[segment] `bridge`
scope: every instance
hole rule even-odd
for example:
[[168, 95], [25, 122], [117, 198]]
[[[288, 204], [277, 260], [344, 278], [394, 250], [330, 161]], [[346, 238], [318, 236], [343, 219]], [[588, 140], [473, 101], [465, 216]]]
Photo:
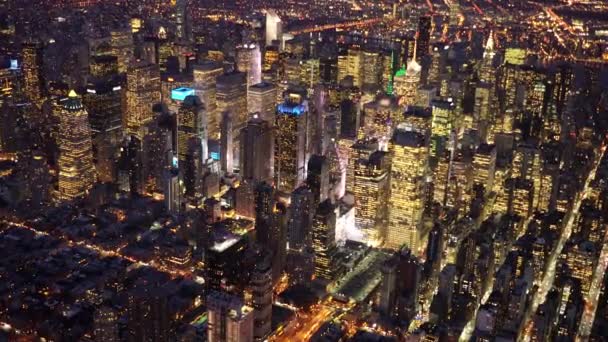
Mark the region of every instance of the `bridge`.
[[312, 27], [303, 28], [294, 30], [287, 32], [293, 35], [297, 35], [305, 33], [318, 32], [334, 29], [342, 29], [356, 27], [363, 27], [372, 25], [381, 22], [384, 18], [371, 18], [373, 19], [368, 19], [351, 21], [331, 24], [320, 25], [316, 25]]

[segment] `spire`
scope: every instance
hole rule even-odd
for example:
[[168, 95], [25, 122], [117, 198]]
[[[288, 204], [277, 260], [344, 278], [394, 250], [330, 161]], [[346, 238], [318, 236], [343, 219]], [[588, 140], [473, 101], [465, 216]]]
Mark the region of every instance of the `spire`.
[[70, 91], [68, 95], [69, 98], [77, 98], [78, 96], [74, 89], [70, 90]]
[[489, 54], [493, 54], [494, 52], [494, 46], [493, 31], [490, 31], [490, 33], [487, 41], [485, 46], [484, 57]]

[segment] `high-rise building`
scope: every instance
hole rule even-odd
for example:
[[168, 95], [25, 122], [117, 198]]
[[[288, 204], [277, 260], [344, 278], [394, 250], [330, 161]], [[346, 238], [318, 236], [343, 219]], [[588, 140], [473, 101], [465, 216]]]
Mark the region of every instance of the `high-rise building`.
[[290, 192], [294, 189], [305, 179], [306, 173], [307, 142], [308, 130], [307, 126], [308, 108], [308, 101], [300, 94], [293, 92], [286, 97], [286, 101], [277, 107], [277, 111], [275, 125], [277, 129], [275, 133], [276, 140], [275, 149], [275, 173], [276, 183], [279, 189], [286, 192]]
[[266, 257], [262, 257], [256, 264], [251, 276], [250, 287], [252, 294], [251, 306], [253, 307], [254, 323], [254, 337], [256, 341], [262, 341], [268, 337], [272, 331], [271, 325], [272, 321], [273, 290], [272, 287], [272, 266], [270, 256]]
[[23, 60], [22, 64], [23, 74], [23, 88], [25, 95], [33, 101], [36, 102], [40, 101], [44, 95], [45, 84], [42, 72], [43, 60], [43, 51], [42, 46], [38, 43], [25, 43], [22, 48], [22, 56]]
[[81, 98], [72, 90], [67, 98], [61, 101], [60, 133], [58, 138], [59, 154], [58, 166], [59, 172], [58, 182], [59, 198], [62, 200], [72, 200], [86, 195], [96, 181], [96, 174], [93, 162], [92, 144], [91, 135], [87, 112], [82, 105]]
[[133, 35], [131, 31], [127, 29], [123, 30], [117, 30], [111, 32], [110, 42], [112, 50], [112, 55], [117, 56], [118, 66], [118, 71], [122, 73], [128, 72], [128, 68], [131, 61], [133, 57], [134, 49]]
[[356, 142], [351, 148], [351, 157], [349, 160], [349, 168], [352, 168], [353, 182], [351, 189], [355, 197], [356, 215], [356, 225], [361, 234], [361, 242], [374, 246], [379, 246], [385, 241], [386, 200], [389, 191], [388, 172], [389, 167], [386, 152], [379, 151], [377, 141], [365, 141], [361, 140]]
[[415, 54], [418, 61], [419, 61], [423, 58], [429, 54], [430, 39], [431, 33], [431, 16], [421, 16], [418, 21], [417, 33], [416, 48], [416, 52]]
[[121, 102], [123, 91], [119, 83], [108, 81], [103, 81], [97, 83], [88, 85], [82, 99], [83, 104], [89, 114], [89, 119], [93, 143], [93, 156], [97, 171], [98, 177], [101, 182], [113, 182], [115, 178], [116, 168], [115, 154], [122, 140], [123, 136], [122, 122], [123, 116]]
[[220, 155], [221, 165], [221, 171], [227, 174], [232, 174], [234, 167], [234, 159], [233, 152], [234, 154], [233, 135], [233, 117], [231, 112], [226, 111], [222, 113], [221, 130], [221, 144], [220, 142], [221, 150]]
[[130, 65], [127, 74], [126, 105], [124, 112], [124, 125], [127, 134], [134, 135], [142, 139], [145, 134], [145, 127], [154, 119], [153, 105], [160, 102], [161, 98], [161, 91], [160, 73], [158, 66], [144, 62], [139, 62]]
[[277, 89], [273, 84], [262, 82], [263, 83], [255, 84], [249, 87], [247, 100], [249, 113], [258, 113], [259, 117], [274, 126], [274, 123], [277, 99]]
[[310, 246], [311, 236], [312, 218], [314, 214], [314, 207], [317, 205], [314, 199], [314, 193], [306, 186], [300, 186], [291, 193], [291, 202], [289, 219], [288, 224], [288, 245], [290, 250], [302, 250], [306, 247]]
[[217, 77], [217, 90], [216, 94], [217, 104], [217, 110], [220, 114], [227, 111], [232, 114], [233, 122], [233, 129], [238, 130], [244, 126], [248, 119], [247, 92], [247, 74], [242, 72], [232, 72], [234, 73], [225, 74]]
[[207, 340], [210, 342], [252, 342], [254, 339], [254, 317], [253, 308], [246, 305], [240, 298], [226, 293], [214, 291], [207, 297], [208, 315], [208, 331]]
[[348, 49], [347, 62], [347, 75], [353, 77], [353, 85], [357, 87], [361, 87], [362, 83], [361, 70], [362, 72], [362, 51], [358, 46], [354, 46]]
[[362, 85], [371, 85], [375, 86], [381, 84], [382, 68], [382, 58], [378, 52], [367, 51], [363, 51], [362, 56]]
[[335, 235], [336, 233], [336, 224], [339, 208], [332, 204], [331, 200], [326, 200], [320, 203], [314, 216], [312, 227], [312, 244], [315, 254], [315, 274], [316, 278], [331, 281], [339, 274], [337, 267], [337, 248]]
[[407, 105], [415, 105], [417, 94], [417, 90], [420, 84], [421, 71], [421, 67], [413, 58], [407, 65], [407, 69], [401, 69], [396, 72], [393, 80], [393, 84], [395, 95], [400, 97], [399, 103]]
[[267, 47], [272, 45], [273, 41], [277, 41], [281, 38], [282, 34], [282, 23], [280, 18], [277, 13], [273, 10], [269, 10], [266, 12], [266, 16], [265, 31], [266, 29], [265, 37], [266, 45]]
[[236, 64], [237, 70], [246, 74], [247, 76], [247, 86], [249, 86], [260, 83], [262, 80], [261, 76], [262, 68], [261, 59], [261, 54], [260, 47], [256, 44], [246, 44], [241, 46], [237, 47], [236, 52]]
[[178, 111], [177, 120], [177, 153], [180, 162], [184, 162], [188, 153], [188, 142], [193, 138], [198, 138], [201, 144], [201, 160], [205, 162], [208, 156], [207, 123], [207, 119], [204, 105], [198, 96], [191, 95], [186, 97]]
[[390, 248], [397, 249], [405, 244], [411, 249], [413, 253], [418, 254], [425, 247], [422, 243], [421, 228], [422, 217], [424, 206], [424, 182], [427, 174], [428, 152], [428, 147], [422, 134], [397, 128], [389, 146], [389, 151], [391, 159], [390, 184], [389, 206], [386, 246]]
[[178, 39], [186, 41], [190, 40], [191, 36], [191, 26], [187, 9], [187, 0], [175, 0], [175, 15], [176, 31], [176, 35]]
[[205, 108], [207, 115], [209, 139], [216, 139], [219, 137], [220, 125], [221, 120], [217, 102], [217, 77], [223, 74], [224, 70], [221, 64], [210, 60], [206, 60], [198, 64], [193, 67], [193, 75], [194, 87], [205, 106]]
[[240, 164], [240, 174], [242, 179], [251, 180], [256, 182], [263, 181], [271, 182], [274, 176], [274, 145], [275, 143], [273, 127], [266, 121], [261, 118], [254, 116], [240, 132], [240, 156], [239, 160]]

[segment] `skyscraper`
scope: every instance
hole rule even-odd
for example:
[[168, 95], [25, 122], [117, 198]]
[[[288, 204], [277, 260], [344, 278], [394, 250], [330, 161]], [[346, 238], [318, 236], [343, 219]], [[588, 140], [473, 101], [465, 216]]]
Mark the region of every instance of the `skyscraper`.
[[285, 102], [281, 104], [277, 107], [276, 125], [275, 164], [275, 177], [278, 188], [283, 191], [290, 192], [300, 184], [304, 179], [306, 174], [305, 169], [306, 165], [307, 129], [308, 103], [300, 94], [293, 93], [287, 97]]
[[270, 125], [274, 125], [275, 113], [277, 101], [277, 88], [272, 84], [264, 82], [256, 84], [249, 87], [248, 94], [248, 113], [258, 113], [260, 118], [270, 123]]
[[371, 245], [378, 246], [385, 240], [386, 200], [389, 192], [388, 165], [387, 153], [379, 150], [377, 141], [358, 141], [351, 148], [352, 154], [349, 160], [349, 167], [353, 176], [353, 183], [351, 189], [355, 197], [356, 209], [356, 226], [361, 231], [362, 242]]
[[406, 244], [416, 255], [424, 246], [420, 244], [422, 215], [424, 207], [424, 180], [427, 170], [428, 147], [422, 134], [397, 128], [389, 145], [389, 151], [391, 159], [390, 186], [388, 221], [386, 247], [397, 249]]
[[178, 144], [177, 152], [180, 162], [185, 161], [188, 150], [188, 141], [194, 137], [200, 139], [202, 149], [201, 150], [201, 158], [204, 162], [208, 157], [207, 134], [207, 119], [204, 105], [198, 96], [192, 95], [186, 97], [186, 98], [182, 103], [177, 116], [177, 124]]
[[158, 66], [144, 62], [138, 62], [130, 65], [127, 74], [126, 107], [124, 112], [126, 132], [128, 134], [134, 135], [142, 139], [145, 134], [145, 126], [154, 119], [153, 105], [160, 102], [161, 98], [160, 87], [161, 89], [160, 74]]
[[42, 73], [43, 55], [42, 46], [38, 43], [27, 43], [22, 46], [23, 68], [23, 88], [25, 95], [33, 101], [37, 102], [41, 100], [44, 94], [44, 89], [45, 85]]
[[252, 308], [244, 304], [240, 298], [229, 294], [214, 291], [207, 297], [208, 315], [208, 331], [207, 340], [210, 342], [252, 342], [254, 331], [254, 316]]
[[262, 81], [261, 76], [262, 67], [261, 62], [261, 54], [260, 47], [255, 44], [247, 44], [237, 47], [236, 52], [236, 66], [239, 71], [247, 74], [247, 86], [249, 86], [260, 83]]
[[261, 260], [257, 261], [251, 276], [250, 286], [252, 294], [252, 301], [254, 320], [254, 337], [257, 341], [261, 341], [268, 337], [272, 331], [271, 325], [272, 321], [273, 290], [272, 287], [272, 266], [269, 255], [266, 254], [260, 257]]
[[217, 77], [223, 74], [224, 70], [221, 64], [211, 60], [207, 60], [193, 66], [193, 73], [194, 87], [205, 106], [205, 108], [207, 115], [209, 139], [216, 139], [219, 137], [220, 115], [221, 114], [218, 110], [217, 97]]
[[429, 54], [429, 49], [431, 30], [431, 16], [420, 16], [418, 23], [417, 33], [416, 52], [416, 57], [419, 62], [423, 58]]
[[122, 122], [123, 116], [121, 102], [123, 91], [120, 85], [114, 82], [108, 81], [104, 81], [88, 85], [82, 99], [83, 104], [89, 114], [89, 120], [92, 134], [94, 157], [99, 180], [103, 182], [113, 182], [116, 173], [114, 155], [119, 145], [122, 141], [123, 135]]
[[319, 204], [313, 220], [312, 231], [312, 244], [315, 255], [315, 274], [316, 278], [331, 281], [340, 274], [338, 273], [336, 259], [337, 248], [335, 236], [336, 227], [336, 223], [338, 215], [338, 208], [332, 204], [330, 200], [326, 200]]
[[90, 129], [87, 112], [82, 105], [80, 97], [72, 90], [69, 94], [68, 98], [61, 101], [60, 133], [58, 141], [59, 151], [58, 170], [59, 168], [59, 198], [63, 200], [72, 200], [84, 196], [93, 186], [96, 180], [96, 175], [93, 163], [92, 146]]
[[216, 94], [217, 104], [217, 110], [220, 115], [226, 111], [228, 111], [232, 114], [233, 122], [233, 129], [237, 130], [243, 127], [247, 121], [248, 117], [247, 96], [247, 74], [242, 72], [232, 72], [234, 73], [225, 74], [217, 77], [217, 90]]
[[421, 67], [413, 58], [407, 65], [407, 69], [401, 69], [396, 72], [394, 79], [394, 90], [396, 95], [400, 97], [399, 104], [414, 105], [416, 100], [418, 86], [419, 88], [421, 73]]
[[273, 128], [269, 123], [261, 118], [254, 116], [240, 132], [240, 156], [239, 160], [240, 164], [240, 172], [242, 179], [250, 180], [271, 182], [274, 176], [274, 146], [275, 142]]
[[133, 36], [131, 31], [127, 29], [122, 30], [116, 30], [111, 32], [110, 42], [112, 50], [112, 55], [117, 56], [118, 66], [118, 72], [127, 72], [130, 63], [133, 57], [134, 47]]
[[265, 36], [266, 46], [270, 46], [276, 40], [280, 40], [282, 33], [282, 23], [280, 18], [277, 13], [273, 10], [268, 10], [266, 14], [266, 19], [265, 28], [266, 32]]
[[233, 140], [233, 117], [231, 112], [226, 111], [222, 113], [221, 130], [221, 150], [220, 155], [221, 165], [221, 169], [224, 173], [228, 174], [232, 174], [234, 167], [234, 159], [233, 155], [234, 151]]

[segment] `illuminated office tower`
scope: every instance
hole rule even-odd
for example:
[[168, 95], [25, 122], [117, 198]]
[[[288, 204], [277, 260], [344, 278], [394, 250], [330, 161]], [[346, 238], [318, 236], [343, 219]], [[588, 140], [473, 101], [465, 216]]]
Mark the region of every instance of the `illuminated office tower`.
[[491, 192], [493, 188], [494, 174], [496, 166], [496, 148], [494, 145], [482, 144], [478, 148], [473, 157], [474, 184], [483, 187], [485, 194]]
[[432, 111], [432, 117], [431, 128], [433, 137], [442, 137], [447, 139], [450, 135], [452, 130], [452, 123], [454, 119], [454, 113], [455, 107], [452, 101], [435, 100], [431, 103]]
[[86, 87], [86, 92], [82, 98], [82, 102], [88, 113], [91, 130], [94, 156], [93, 156], [97, 171], [98, 179], [102, 182], [111, 182], [115, 181], [116, 163], [114, 156], [123, 138], [122, 119], [123, 116], [121, 103], [123, 91], [120, 84], [108, 81], [104, 81], [96, 84], [91, 84]]
[[362, 65], [363, 53], [359, 47], [354, 46], [348, 49], [347, 60], [347, 75], [352, 76], [353, 78], [353, 83], [355, 87], [361, 87], [362, 83], [362, 75], [361, 73], [362, 69]]
[[275, 116], [277, 95], [277, 89], [273, 84], [262, 82], [249, 87], [247, 100], [249, 113], [257, 113], [259, 117], [273, 125]]
[[255, 116], [248, 121], [246, 126], [240, 130], [240, 174], [243, 180], [248, 180], [272, 182], [274, 175], [274, 145], [275, 143], [273, 127], [269, 122]]
[[247, 96], [247, 77], [245, 73], [239, 72], [232, 72], [234, 73], [225, 74], [217, 77], [217, 91], [216, 95], [217, 103], [217, 110], [220, 114], [228, 110], [232, 115], [233, 121], [233, 129], [237, 130], [243, 127], [248, 119]]
[[269, 10], [266, 12], [265, 35], [266, 47], [273, 45], [273, 41], [277, 41], [281, 39], [282, 33], [282, 23], [280, 18], [277, 13], [273, 10]]
[[[505, 185], [510, 193], [510, 199], [509, 208], [510, 214], [517, 215], [523, 219], [523, 221], [532, 213], [533, 187], [533, 183], [528, 180], [521, 178], [508, 178]], [[525, 227], [520, 227], [520, 229], [525, 229]]]
[[433, 200], [443, 206], [447, 205], [449, 185], [449, 170], [451, 158], [451, 153], [444, 149], [443, 149], [436, 152], [432, 152], [432, 156], [435, 161], [435, 164], [433, 170]]
[[112, 49], [112, 55], [116, 56], [118, 60], [118, 71], [122, 73], [127, 72], [130, 62], [133, 57], [134, 47], [133, 36], [131, 30], [120, 30], [111, 32], [110, 42]]
[[386, 150], [386, 146], [390, 137], [392, 127], [401, 121], [402, 107], [398, 104], [396, 96], [380, 95], [374, 101], [366, 103], [363, 107], [365, 115], [363, 130], [366, 136], [376, 138], [379, 140], [381, 150]]
[[406, 69], [401, 69], [396, 72], [394, 79], [394, 87], [395, 95], [400, 97], [400, 104], [410, 105], [414, 105], [415, 103], [417, 92], [420, 82], [421, 67], [413, 58], [408, 64]]
[[166, 209], [171, 213], [175, 213], [179, 211], [181, 206], [182, 191], [179, 176], [179, 170], [176, 163], [174, 163], [168, 167], [164, 170], [162, 184], [163, 182], [163, 189], [164, 201]]
[[236, 66], [238, 71], [242, 72], [247, 74], [247, 86], [249, 86], [260, 83], [262, 81], [261, 76], [262, 67], [261, 62], [261, 54], [260, 47], [255, 44], [246, 44], [241, 46], [237, 47], [236, 52]]
[[314, 198], [314, 194], [308, 186], [300, 186], [291, 193], [291, 203], [288, 224], [288, 245], [290, 250], [304, 250], [305, 248], [310, 246], [312, 222], [313, 217], [317, 203]]
[[597, 267], [599, 254], [596, 245], [589, 241], [581, 241], [583, 242], [575, 243], [569, 242], [565, 247], [560, 257], [567, 267], [567, 271], [565, 272], [573, 278], [580, 280], [581, 284], [581, 290], [586, 297], [591, 287], [593, 278], [593, 274]]
[[177, 120], [177, 138], [178, 142], [177, 147], [177, 153], [180, 163], [185, 161], [189, 151], [188, 145], [191, 138], [198, 138], [201, 144], [201, 156], [202, 161], [206, 161], [208, 155], [207, 124], [207, 119], [204, 105], [198, 96], [192, 95], [186, 97], [178, 111]]
[[418, 21], [417, 33], [416, 52], [415, 54], [418, 61], [419, 61], [423, 58], [429, 54], [430, 39], [431, 33], [431, 16], [421, 16]]
[[191, 34], [191, 27], [187, 10], [187, 0], [175, 0], [175, 11], [176, 35], [179, 40], [184, 40], [189, 41]]
[[444, 43], [437, 43], [432, 46], [431, 52], [431, 64], [429, 68], [427, 80], [427, 84], [438, 86], [440, 85], [440, 76], [444, 71], [447, 60], [447, 55], [449, 50], [449, 46]]
[[374, 246], [380, 246], [385, 240], [386, 201], [389, 191], [388, 171], [389, 167], [387, 153], [378, 150], [378, 142], [373, 140], [369, 141], [361, 140], [355, 143], [351, 148], [351, 157], [349, 160], [349, 166], [350, 172], [353, 176], [352, 186], [350, 188], [355, 198], [356, 216], [356, 227], [362, 234], [362, 242]]
[[279, 62], [279, 54], [278, 47], [272, 46], [268, 46], [265, 50], [264, 54], [264, 58], [263, 71], [267, 72], [272, 70], [273, 66]]
[[333, 281], [338, 274], [337, 266], [337, 248], [335, 236], [336, 234], [336, 223], [339, 212], [339, 207], [335, 206], [329, 199], [319, 204], [313, 219], [312, 230], [312, 246], [314, 250], [315, 258], [315, 278], [327, 281]]
[[538, 148], [532, 145], [523, 143], [518, 145], [513, 154], [513, 167], [511, 173], [511, 177], [516, 178], [521, 178], [532, 183], [534, 192], [532, 206], [536, 208], [540, 200], [541, 193], [540, 192], [542, 187], [541, 183], [542, 179], [542, 163], [540, 151]]
[[473, 125], [478, 129], [480, 137], [482, 141], [487, 141], [493, 119], [491, 109], [491, 105], [493, 90], [493, 86], [486, 83], [480, 82], [475, 89], [475, 96], [473, 116]]
[[423, 240], [421, 233], [422, 214], [424, 207], [424, 183], [427, 172], [428, 147], [422, 134], [397, 128], [389, 145], [389, 151], [391, 160], [390, 183], [390, 193], [388, 203], [388, 214], [387, 237], [385, 246], [389, 248], [398, 249], [405, 244], [418, 255], [425, 246], [419, 243]]
[[437, 89], [433, 86], [428, 85], [424, 86], [420, 86], [417, 90], [416, 96], [415, 105], [424, 108], [428, 108], [431, 106], [431, 102], [436, 99]]
[[432, 113], [430, 109], [421, 107], [413, 106], [408, 106], [403, 114], [403, 121], [399, 125], [408, 130], [412, 130], [418, 132], [422, 134], [426, 137], [430, 137], [431, 131], [431, 123]]
[[273, 303], [272, 274], [273, 270], [270, 255], [266, 257], [261, 257], [262, 260], [257, 262], [251, 274], [250, 287], [252, 294], [251, 306], [253, 307], [254, 321], [254, 339], [257, 341], [263, 341], [269, 336], [272, 331], [271, 325], [272, 307]]
[[216, 291], [212, 291], [207, 298], [208, 316], [207, 340], [210, 342], [252, 342], [254, 338], [254, 319], [253, 308], [246, 305], [239, 297], [229, 294]]
[[276, 183], [279, 189], [286, 192], [290, 192], [298, 186], [306, 177], [307, 142], [308, 130], [307, 126], [308, 112], [308, 101], [300, 94], [291, 91], [286, 98], [284, 103], [280, 104], [277, 108], [275, 124], [276, 129], [275, 136], [276, 140], [275, 149], [275, 175]]
[[86, 195], [93, 186], [96, 180], [96, 175], [93, 160], [91, 135], [87, 112], [82, 105], [80, 97], [72, 90], [67, 99], [61, 100], [60, 104], [62, 107], [60, 121], [60, 129], [58, 141], [59, 153], [58, 165], [59, 173], [58, 181], [59, 197], [62, 200], [72, 200]]
[[142, 139], [145, 134], [145, 126], [153, 120], [154, 116], [152, 106], [161, 101], [161, 94], [160, 90], [161, 86], [159, 69], [156, 65], [143, 62], [130, 65], [127, 73], [126, 106], [124, 113], [125, 120], [123, 124], [126, 128], [126, 134], [134, 135]]
[[382, 68], [382, 58], [378, 52], [367, 51], [363, 51], [362, 54], [362, 82], [361, 80], [362, 85], [377, 85], [381, 84]]
[[459, 210], [466, 210], [471, 201], [472, 189], [473, 181], [471, 159], [462, 152], [465, 152], [461, 150], [454, 154], [450, 162], [448, 177], [447, 198], [446, 205]]
[[27, 97], [36, 103], [41, 100], [44, 94], [45, 84], [42, 72], [43, 60], [43, 51], [42, 46], [38, 43], [27, 43], [22, 45], [22, 55], [23, 61], [22, 65], [23, 73], [23, 89]]
[[116, 56], [102, 55], [92, 56], [89, 61], [89, 73], [91, 77], [98, 79], [102, 79], [118, 73], [118, 60]]
[[283, 59], [283, 78], [281, 83], [287, 83], [287, 85], [299, 86], [301, 83], [302, 59], [295, 56], [291, 56]]
[[220, 132], [221, 140], [220, 144], [221, 148], [220, 156], [221, 164], [221, 170], [228, 175], [232, 174], [234, 167], [233, 165], [234, 161], [233, 155], [234, 151], [233, 140], [233, 133], [234, 129], [233, 125], [233, 116], [231, 112], [226, 111], [222, 113], [222, 120], [220, 125], [221, 127]]
[[393, 79], [394, 71], [395, 67], [394, 52], [389, 53], [391, 54], [386, 54], [382, 56], [382, 64], [381, 81], [382, 87], [388, 94], [392, 94], [393, 90]]
[[196, 90], [205, 107], [207, 115], [209, 138], [212, 139], [216, 139], [219, 137], [220, 115], [222, 113], [218, 112], [216, 95], [217, 91], [216, 87], [217, 85], [216, 80], [218, 76], [222, 75], [224, 71], [221, 64], [210, 60], [207, 60], [195, 65], [193, 69], [193, 75], [194, 87]]
[[320, 63], [319, 59], [305, 59], [300, 65], [300, 83], [304, 85], [308, 90], [312, 92], [314, 88], [314, 86], [318, 84], [320, 80]]
[[337, 82], [340, 82], [348, 76], [349, 76], [349, 70], [348, 68], [349, 60], [347, 55], [339, 54], [337, 60]]

